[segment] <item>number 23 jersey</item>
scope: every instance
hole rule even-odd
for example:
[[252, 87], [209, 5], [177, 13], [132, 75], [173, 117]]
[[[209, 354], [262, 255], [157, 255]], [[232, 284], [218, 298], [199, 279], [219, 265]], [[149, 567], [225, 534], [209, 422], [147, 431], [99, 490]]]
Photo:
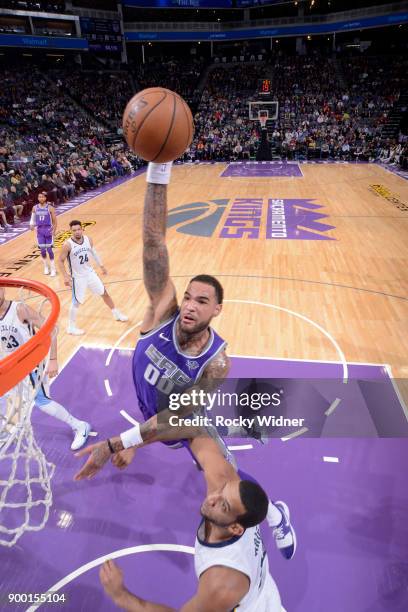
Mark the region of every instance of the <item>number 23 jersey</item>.
[[30, 325], [21, 321], [18, 316], [17, 309], [19, 302], [11, 301], [7, 310], [1, 318], [0, 316], [0, 333], [1, 349], [0, 353], [4, 356], [4, 354], [9, 354], [13, 352], [23, 344], [27, 342], [33, 334], [32, 329]]
[[93, 255], [92, 247], [89, 238], [84, 235], [81, 243], [77, 243], [71, 238], [68, 239], [70, 250], [67, 257], [71, 275], [75, 278], [88, 275], [94, 272], [93, 268], [90, 262]]

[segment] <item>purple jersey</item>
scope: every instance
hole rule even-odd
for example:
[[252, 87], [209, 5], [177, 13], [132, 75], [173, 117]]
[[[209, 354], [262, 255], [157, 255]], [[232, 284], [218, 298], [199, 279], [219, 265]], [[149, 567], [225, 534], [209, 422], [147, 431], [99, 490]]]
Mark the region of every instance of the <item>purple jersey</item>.
[[35, 224], [38, 231], [42, 231], [43, 233], [47, 233], [52, 231], [52, 220], [51, 215], [49, 209], [48, 202], [45, 207], [40, 207], [40, 205], [35, 205]]
[[179, 316], [178, 310], [173, 317], [152, 331], [141, 336], [136, 346], [133, 357], [133, 379], [140, 408], [146, 420], [168, 406], [168, 396], [172, 393], [181, 393], [199, 381], [206, 366], [226, 345], [225, 341], [210, 327], [210, 340], [200, 355], [196, 356], [188, 355], [182, 352], [178, 345], [176, 334], [176, 327]]

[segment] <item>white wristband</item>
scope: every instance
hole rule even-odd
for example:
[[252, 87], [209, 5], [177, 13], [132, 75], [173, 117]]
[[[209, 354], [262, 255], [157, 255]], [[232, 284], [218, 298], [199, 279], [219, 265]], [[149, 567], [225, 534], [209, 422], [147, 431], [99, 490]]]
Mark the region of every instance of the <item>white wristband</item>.
[[140, 431], [140, 425], [139, 423], [127, 431], [120, 434], [121, 441], [125, 449], [142, 444], [143, 440]]
[[174, 162], [160, 163], [162, 164], [150, 162], [148, 166], [146, 177], [146, 181], [149, 183], [166, 185], [169, 184], [170, 180], [172, 164]]

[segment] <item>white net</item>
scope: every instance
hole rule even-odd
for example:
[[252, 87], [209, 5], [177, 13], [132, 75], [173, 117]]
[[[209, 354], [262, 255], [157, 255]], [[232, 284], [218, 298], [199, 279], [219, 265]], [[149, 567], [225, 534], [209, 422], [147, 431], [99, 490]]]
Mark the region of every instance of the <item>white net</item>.
[[[13, 546], [24, 532], [41, 530], [47, 522], [52, 501], [52, 495], [50, 483], [55, 466], [47, 461], [35, 438], [31, 422], [31, 415], [37, 393], [46, 375], [48, 356], [27, 376], [22, 381], [0, 398], [0, 545]], [[6, 324], [1, 325], [0, 338], [0, 360], [18, 348], [18, 334], [12, 330], [18, 330], [19, 321], [10, 319], [9, 315]]]

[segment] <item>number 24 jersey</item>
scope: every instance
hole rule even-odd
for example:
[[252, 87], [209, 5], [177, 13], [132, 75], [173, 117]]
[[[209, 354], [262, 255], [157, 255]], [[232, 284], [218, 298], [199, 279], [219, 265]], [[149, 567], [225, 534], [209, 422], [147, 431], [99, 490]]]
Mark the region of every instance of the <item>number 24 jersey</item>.
[[70, 251], [67, 257], [71, 275], [75, 278], [76, 277], [86, 276], [94, 271], [90, 262], [93, 255], [92, 247], [89, 238], [84, 235], [81, 243], [75, 242], [72, 238], [68, 239], [70, 246]]

